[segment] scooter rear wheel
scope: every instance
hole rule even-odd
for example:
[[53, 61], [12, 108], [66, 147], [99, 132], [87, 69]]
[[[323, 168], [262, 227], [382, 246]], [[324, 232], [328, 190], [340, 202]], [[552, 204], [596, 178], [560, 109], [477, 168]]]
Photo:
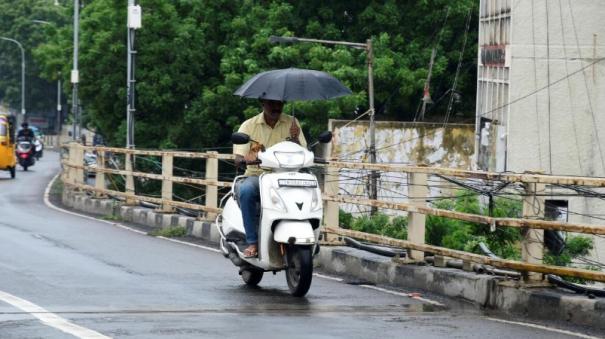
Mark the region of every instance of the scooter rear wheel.
[[243, 280], [247, 285], [252, 286], [256, 286], [259, 284], [262, 279], [264, 272], [260, 270], [254, 269], [242, 269], [241, 274]]
[[14, 179], [16, 175], [16, 167], [10, 167], [9, 171], [10, 171], [11, 178], [13, 178]]
[[300, 297], [304, 296], [308, 291], [311, 285], [313, 270], [312, 251], [310, 246], [291, 246], [288, 251], [288, 267], [286, 270], [286, 278], [290, 291], [293, 296]]

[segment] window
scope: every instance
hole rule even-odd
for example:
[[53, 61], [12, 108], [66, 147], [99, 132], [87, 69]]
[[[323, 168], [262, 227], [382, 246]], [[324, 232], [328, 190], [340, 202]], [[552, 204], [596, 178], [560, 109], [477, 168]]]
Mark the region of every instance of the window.
[[2, 124], [0, 124], [0, 136], [6, 136], [7, 134], [7, 130], [6, 125]]

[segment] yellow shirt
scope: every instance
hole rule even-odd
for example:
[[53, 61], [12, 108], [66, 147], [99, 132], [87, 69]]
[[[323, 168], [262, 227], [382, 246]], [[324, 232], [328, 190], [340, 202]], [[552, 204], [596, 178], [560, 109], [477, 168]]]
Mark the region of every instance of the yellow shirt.
[[[282, 113], [279, 119], [273, 128], [268, 125], [265, 120], [262, 111], [261, 113], [245, 121], [240, 127], [238, 132], [244, 133], [250, 136], [250, 138], [262, 144], [267, 148], [286, 140], [286, 138], [290, 137], [290, 128], [294, 117]], [[242, 145], [234, 145], [233, 150], [233, 154], [244, 156], [250, 151], [250, 143]], [[263, 171], [257, 166], [248, 166], [245, 175], [260, 175]], [[301, 146], [306, 147], [307, 143], [302, 131], [299, 135], [299, 141]], [[296, 121], [296, 125], [300, 128], [298, 121]]]

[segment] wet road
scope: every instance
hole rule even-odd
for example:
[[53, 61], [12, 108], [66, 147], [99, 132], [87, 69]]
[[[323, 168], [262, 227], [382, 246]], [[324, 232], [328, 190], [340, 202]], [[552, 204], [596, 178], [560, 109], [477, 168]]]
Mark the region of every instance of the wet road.
[[44, 188], [59, 169], [57, 153], [47, 152], [44, 158], [27, 172], [18, 171], [16, 180], [10, 180], [7, 172], [0, 172], [0, 338], [232, 338], [444, 338], [568, 338], [574, 336], [542, 329], [494, 321], [475, 310], [459, 309], [451, 302], [446, 309], [408, 297], [316, 276], [306, 298], [294, 298], [289, 295], [283, 274], [265, 275], [260, 288], [248, 288], [242, 282], [233, 266], [218, 253], [139, 234], [104, 223], [64, 213], [48, 208], [43, 201]]

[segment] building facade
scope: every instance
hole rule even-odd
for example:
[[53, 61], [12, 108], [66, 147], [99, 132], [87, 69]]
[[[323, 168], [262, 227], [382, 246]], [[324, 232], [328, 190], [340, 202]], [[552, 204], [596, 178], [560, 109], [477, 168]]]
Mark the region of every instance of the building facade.
[[[475, 133], [475, 166], [479, 169], [494, 171], [538, 171], [549, 174], [605, 177], [605, 21], [605, 0], [480, 0], [477, 99]], [[603, 198], [565, 197], [559, 187], [547, 187], [552, 196], [546, 197], [567, 210], [562, 215], [570, 221], [605, 225], [605, 203]], [[595, 255], [605, 261], [605, 245], [602, 238], [595, 238], [599, 249]]]

